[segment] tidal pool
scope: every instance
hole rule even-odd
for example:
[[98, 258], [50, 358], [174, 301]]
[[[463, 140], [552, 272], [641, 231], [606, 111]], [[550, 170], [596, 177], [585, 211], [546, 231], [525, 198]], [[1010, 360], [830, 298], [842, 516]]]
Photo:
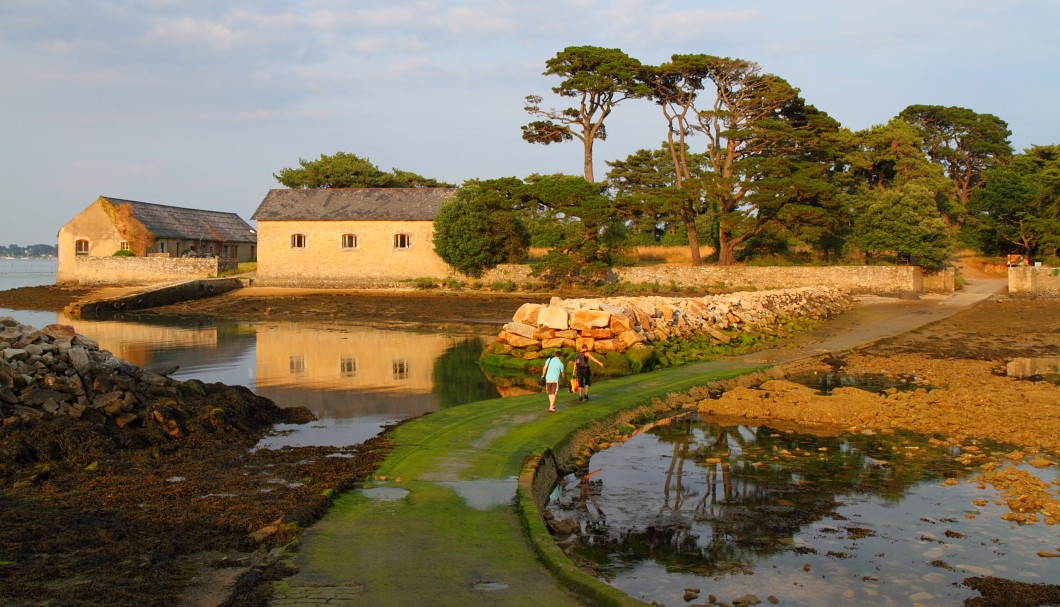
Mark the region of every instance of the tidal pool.
[[[561, 479], [547, 508], [555, 519], [576, 521], [574, 536], [555, 536], [574, 560], [595, 570], [600, 578], [640, 600], [671, 606], [706, 603], [711, 595], [726, 603], [752, 595], [764, 604], [775, 601], [782, 605], [956, 605], [979, 594], [962, 583], [967, 577], [994, 576], [1029, 583], [1056, 583], [1060, 578], [1060, 558], [1042, 558], [1037, 552], [1060, 552], [1060, 531], [1043, 523], [1019, 525], [1001, 519], [1008, 510], [995, 491], [970, 481], [979, 470], [957, 459], [963, 451], [926, 436], [907, 434], [852, 434], [818, 435], [762, 426], [724, 425], [692, 417], [653, 427], [592, 456], [587, 471]], [[970, 443], [963, 447], [976, 455], [978, 465], [1010, 449], [998, 444]], [[1060, 483], [1056, 470], [1024, 467], [1050, 482]]]

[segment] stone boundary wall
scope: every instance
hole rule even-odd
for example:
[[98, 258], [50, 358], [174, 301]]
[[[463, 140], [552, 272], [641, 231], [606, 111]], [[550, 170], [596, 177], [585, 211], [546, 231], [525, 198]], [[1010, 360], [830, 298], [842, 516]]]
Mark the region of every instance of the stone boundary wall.
[[906, 293], [920, 293], [924, 290], [922, 269], [914, 266], [667, 266], [618, 268], [614, 271], [620, 280], [632, 283], [646, 283], [655, 282], [665, 285], [673, 283], [679, 286], [714, 286], [734, 288], [754, 288], [763, 290], [823, 286], [838, 288], [853, 294], [892, 295]]
[[235, 270], [238, 264], [238, 260], [225, 258], [161, 257], [114, 257], [78, 256], [75, 261], [75, 279], [67, 281], [83, 285], [122, 285], [155, 283], [217, 276], [223, 272]]
[[938, 293], [947, 294], [954, 293], [957, 288], [956, 280], [957, 278], [957, 269], [953, 267], [949, 267], [940, 270], [930, 271], [923, 271], [922, 289], [924, 293]]
[[1041, 266], [1014, 266], [1008, 268], [1008, 292], [1012, 294], [1055, 297], [1060, 296], [1060, 268]]
[[249, 286], [262, 287], [320, 289], [347, 289], [351, 290], [392, 289], [410, 289], [414, 284], [410, 281], [406, 282], [390, 278], [352, 278], [318, 279], [314, 278], [298, 279], [285, 278], [281, 279], [264, 279], [256, 277], [249, 281]]
[[[713, 286], [740, 289], [754, 288], [764, 290], [819, 286], [836, 287], [853, 294], [893, 295], [911, 293], [953, 293], [956, 289], [956, 268], [947, 268], [937, 271], [925, 271], [916, 266], [720, 266], [640, 266], [613, 269], [616, 280], [632, 283], [658, 283], [666, 287], [671, 283], [684, 287], [694, 286], [703, 287]], [[480, 280], [485, 284], [501, 280], [510, 280], [519, 285], [535, 281], [530, 275], [530, 266], [526, 264], [505, 264], [488, 271]]]

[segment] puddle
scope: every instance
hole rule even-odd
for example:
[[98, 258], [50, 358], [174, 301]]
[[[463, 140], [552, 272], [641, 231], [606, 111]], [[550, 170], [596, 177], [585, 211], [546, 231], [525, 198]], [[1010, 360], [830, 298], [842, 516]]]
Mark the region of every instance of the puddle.
[[377, 501], [395, 501], [404, 499], [409, 494], [408, 490], [397, 487], [375, 487], [373, 488], [366, 488], [358, 489], [361, 493], [370, 499]]
[[477, 591], [491, 591], [504, 590], [510, 588], [507, 584], [496, 582], [480, 582], [482, 583], [477, 583], [472, 586], [472, 590]]
[[816, 372], [808, 374], [785, 377], [787, 381], [807, 386], [816, 389], [825, 395], [830, 394], [832, 390], [842, 387], [852, 387], [875, 393], [881, 394], [889, 390], [910, 391], [928, 387], [913, 376], [905, 377], [895, 377], [882, 374], [850, 374], [838, 372]]
[[[1038, 557], [1037, 552], [1056, 550], [1057, 532], [1045, 524], [1015, 525], [1000, 518], [1009, 511], [995, 491], [967, 481], [980, 470], [966, 465], [961, 452], [929, 437], [909, 434], [820, 436], [782, 431], [765, 426], [724, 426], [693, 418], [661, 425], [592, 456], [587, 469], [595, 471], [586, 482], [572, 476], [563, 478], [548, 509], [557, 520], [575, 522], [571, 558], [595, 571], [602, 580], [643, 601], [672, 606], [686, 604], [689, 588], [728, 603], [751, 594], [763, 602], [805, 606], [851, 604], [874, 606], [915, 604], [956, 605], [979, 594], [962, 583], [969, 576], [989, 575], [1033, 583], [1055, 583], [1060, 577], [1060, 559]], [[977, 443], [970, 448], [975, 455], [1007, 452], [1003, 445]], [[1021, 465], [1047, 482], [1060, 481], [1055, 469], [1036, 470]], [[572, 536], [556, 534], [561, 547], [570, 544]]]
[[439, 482], [438, 484], [452, 488], [461, 496], [469, 506], [478, 510], [487, 510], [499, 506], [507, 506], [514, 500], [517, 487], [517, 477], [511, 477], [499, 480], [455, 481]]
[[1060, 357], [1041, 357], [1039, 358], [1017, 358], [1010, 361], [1006, 367], [1006, 374], [1011, 377], [1049, 382], [1060, 386]]

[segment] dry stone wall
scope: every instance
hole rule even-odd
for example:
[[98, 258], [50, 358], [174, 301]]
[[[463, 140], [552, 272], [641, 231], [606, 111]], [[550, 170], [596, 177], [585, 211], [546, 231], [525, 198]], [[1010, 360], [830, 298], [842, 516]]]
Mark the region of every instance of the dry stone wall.
[[719, 343], [727, 344], [741, 332], [775, 332], [785, 321], [802, 318], [824, 319], [852, 305], [853, 297], [844, 290], [828, 287], [805, 287], [794, 289], [734, 293], [692, 298], [660, 297], [613, 297], [598, 299], [569, 299], [553, 298], [548, 305], [529, 303], [522, 305], [503, 327], [493, 344], [485, 349], [488, 354], [513, 356], [528, 360], [538, 359], [557, 350], [579, 351], [584, 347], [596, 353], [626, 353], [637, 360], [648, 356], [653, 346], [666, 341], [706, 336]]

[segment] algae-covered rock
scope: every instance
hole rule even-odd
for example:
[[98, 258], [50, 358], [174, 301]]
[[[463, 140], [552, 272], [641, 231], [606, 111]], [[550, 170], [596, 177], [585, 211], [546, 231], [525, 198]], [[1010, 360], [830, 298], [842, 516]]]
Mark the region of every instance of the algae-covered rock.
[[626, 351], [624, 356], [628, 361], [631, 372], [635, 373], [639, 373], [645, 369], [650, 367], [650, 363], [655, 355], [655, 348], [645, 344], [634, 344]]

